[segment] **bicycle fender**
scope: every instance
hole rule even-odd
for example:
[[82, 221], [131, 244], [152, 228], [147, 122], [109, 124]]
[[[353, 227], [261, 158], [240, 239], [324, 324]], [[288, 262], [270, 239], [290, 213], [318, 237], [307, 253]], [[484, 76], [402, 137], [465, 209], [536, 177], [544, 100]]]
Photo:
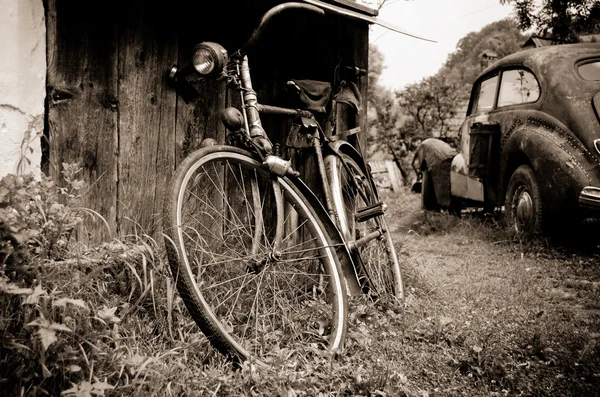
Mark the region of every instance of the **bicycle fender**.
[[[286, 183], [291, 185], [299, 191], [319, 216], [328, 235], [339, 254], [338, 256], [341, 266], [340, 270], [347, 284], [348, 294], [353, 296], [362, 294], [362, 290], [356, 275], [355, 268], [350, 252], [343, 238], [341, 233], [323, 205], [314, 192], [298, 177], [285, 176], [281, 177]], [[246, 150], [227, 145], [215, 145], [198, 149], [203, 151], [207, 154], [215, 152], [231, 152], [241, 154], [253, 158], [252, 154]]]
[[354, 146], [349, 143], [350, 142], [339, 140], [341, 141], [335, 141], [328, 144], [329, 149], [336, 155], [339, 157], [341, 153], [342, 153], [352, 158], [359, 166], [365, 175], [368, 176], [371, 187], [377, 198], [379, 198], [378, 191], [375, 185], [375, 181], [373, 179], [368, 165], [363, 157]]
[[353, 296], [362, 295], [362, 291], [354, 269], [356, 268], [349, 250], [343, 239], [340, 231], [335, 223], [331, 218], [322, 203], [311, 189], [305, 184], [303, 180], [297, 177], [286, 177], [281, 178], [295, 186], [319, 215], [330, 238], [338, 251], [341, 255], [338, 255], [341, 267], [341, 272], [346, 282], [349, 295]]

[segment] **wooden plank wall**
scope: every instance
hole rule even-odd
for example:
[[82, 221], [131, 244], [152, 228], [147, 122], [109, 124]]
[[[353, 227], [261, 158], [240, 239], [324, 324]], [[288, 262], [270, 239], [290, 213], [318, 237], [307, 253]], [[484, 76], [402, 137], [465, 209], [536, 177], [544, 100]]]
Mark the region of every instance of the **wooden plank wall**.
[[[204, 82], [204, 93], [194, 103], [185, 103], [168, 83], [166, 76], [173, 64], [184, 66], [189, 63], [193, 46], [202, 41], [216, 41], [232, 52], [241, 46], [266, 10], [283, 1], [269, 0], [239, 0], [224, 2], [175, 1], [171, 3], [146, 2], [138, 0], [94, 2], [47, 0], [48, 69], [47, 122], [49, 173], [58, 181], [63, 162], [79, 162], [91, 187], [85, 205], [99, 212], [107, 220], [113, 234], [147, 234], [157, 238], [161, 230], [161, 209], [167, 183], [177, 164], [207, 136], [223, 141], [225, 131], [220, 121], [219, 110], [237, 102], [237, 97], [227, 90], [223, 82]], [[275, 19], [250, 59], [254, 85], [261, 102], [282, 105], [286, 102], [281, 90], [289, 78], [304, 78], [331, 81], [336, 63], [367, 67], [368, 28], [366, 24], [331, 15], [322, 19], [306, 13], [294, 12]], [[288, 121], [271, 117], [265, 123], [274, 140], [283, 142]], [[366, 115], [366, 77], [359, 85], [363, 94], [363, 111]], [[96, 238], [106, 238], [108, 234], [100, 226], [94, 233]], [[362, 128], [366, 132], [366, 116]], [[360, 139], [366, 142], [366, 133]]]
[[[89, 206], [103, 215], [114, 232], [117, 227], [119, 125], [118, 60], [118, 41], [117, 22], [112, 16], [112, 11], [95, 3], [47, 0], [47, 41], [48, 61], [47, 84], [47, 125], [46, 132], [49, 136], [49, 173], [56, 181], [60, 180], [63, 163], [78, 162], [84, 169], [84, 177], [92, 186], [87, 196]], [[108, 231], [98, 227], [101, 237], [106, 237]]]

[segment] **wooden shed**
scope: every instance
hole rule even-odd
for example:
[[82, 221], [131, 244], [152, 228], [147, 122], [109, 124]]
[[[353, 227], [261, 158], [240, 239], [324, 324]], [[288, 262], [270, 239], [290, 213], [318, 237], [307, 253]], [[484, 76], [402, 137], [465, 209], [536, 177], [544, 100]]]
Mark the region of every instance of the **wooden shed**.
[[[268, 0], [249, 0], [148, 2], [139, 0], [89, 2], [70, 0], [47, 0], [46, 9], [48, 66], [45, 133], [50, 144], [44, 149], [43, 169], [58, 180], [63, 163], [80, 162], [91, 188], [85, 204], [105, 217], [113, 232], [122, 234], [134, 231], [154, 236], [161, 231], [161, 209], [167, 183], [178, 163], [207, 136], [222, 140], [225, 132], [219, 118], [219, 110], [232, 101], [224, 82], [205, 81], [200, 99], [186, 104], [167, 81], [168, 72], [175, 63], [184, 66], [189, 63], [193, 46], [201, 41], [216, 41], [232, 52], [243, 44], [266, 10], [284, 1]], [[367, 68], [368, 50], [368, 22], [331, 12], [322, 17], [300, 11], [282, 14], [270, 25], [250, 60], [255, 88], [261, 102], [276, 104], [286, 79], [305, 78], [326, 81], [332, 81], [334, 68], [339, 63]], [[368, 15], [376, 15], [374, 11], [347, 0], [331, 0], [327, 2]], [[367, 77], [361, 79], [360, 90], [366, 99]], [[267, 127], [278, 128], [278, 120], [267, 121]]]

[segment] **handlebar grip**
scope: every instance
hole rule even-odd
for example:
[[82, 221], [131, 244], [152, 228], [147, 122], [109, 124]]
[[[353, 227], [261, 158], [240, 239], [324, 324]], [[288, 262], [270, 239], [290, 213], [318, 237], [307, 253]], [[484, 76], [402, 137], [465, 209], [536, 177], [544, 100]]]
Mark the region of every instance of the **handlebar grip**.
[[245, 55], [257, 43], [270, 20], [275, 16], [286, 10], [293, 9], [302, 9], [316, 13], [320, 15], [324, 15], [325, 11], [319, 7], [303, 3], [295, 2], [290, 2], [275, 6], [268, 10], [263, 16], [258, 26], [254, 30], [250, 38], [243, 47], [235, 53], [241, 56]]

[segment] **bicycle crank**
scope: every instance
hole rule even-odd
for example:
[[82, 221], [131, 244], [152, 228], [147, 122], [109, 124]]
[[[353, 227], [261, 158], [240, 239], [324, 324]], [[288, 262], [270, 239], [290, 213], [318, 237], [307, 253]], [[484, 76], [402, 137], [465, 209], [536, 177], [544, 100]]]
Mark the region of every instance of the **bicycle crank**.
[[379, 229], [368, 234], [363, 237], [356, 240], [352, 242], [352, 241], [348, 243], [349, 249], [352, 251], [359, 249], [364, 246], [368, 244], [371, 241], [375, 239], [380, 238], [383, 234], [383, 230]]

